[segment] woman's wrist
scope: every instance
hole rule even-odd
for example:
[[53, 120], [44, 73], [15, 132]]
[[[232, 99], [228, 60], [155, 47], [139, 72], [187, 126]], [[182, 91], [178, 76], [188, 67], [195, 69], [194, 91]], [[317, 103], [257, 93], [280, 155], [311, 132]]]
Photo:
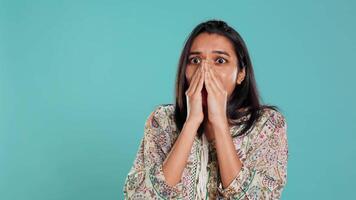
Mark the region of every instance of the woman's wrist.
[[185, 127], [191, 130], [192, 131], [196, 132], [198, 129], [201, 123], [202, 122], [197, 121], [199, 120], [187, 119], [184, 124], [184, 128]]

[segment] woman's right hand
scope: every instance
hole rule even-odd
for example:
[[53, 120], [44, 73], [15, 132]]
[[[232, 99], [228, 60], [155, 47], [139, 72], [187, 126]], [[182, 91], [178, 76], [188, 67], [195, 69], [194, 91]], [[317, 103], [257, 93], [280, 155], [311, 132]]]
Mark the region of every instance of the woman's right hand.
[[202, 99], [202, 95], [201, 93], [203, 86], [204, 80], [204, 76], [205, 74], [202, 66], [199, 66], [199, 67], [195, 72], [190, 83], [189, 87], [185, 93], [186, 97], [187, 107], [187, 117], [186, 121], [190, 122], [197, 123], [198, 126], [203, 122], [204, 118]]

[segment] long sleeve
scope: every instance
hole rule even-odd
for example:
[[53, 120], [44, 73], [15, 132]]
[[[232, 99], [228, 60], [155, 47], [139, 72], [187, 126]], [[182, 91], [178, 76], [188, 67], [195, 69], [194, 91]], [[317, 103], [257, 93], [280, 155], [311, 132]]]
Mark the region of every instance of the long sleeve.
[[133, 164], [126, 178], [123, 190], [125, 199], [173, 199], [181, 198], [183, 185], [180, 181], [177, 185], [173, 186], [168, 185], [165, 179], [162, 169], [163, 162], [166, 156], [159, 143], [165, 135], [166, 126], [167, 124], [164, 118], [164, 111], [162, 106], [158, 106], [158, 108], [150, 114], [146, 121], [144, 129], [144, 135], [142, 139]]
[[285, 119], [281, 113], [273, 111], [266, 121], [263, 125], [260, 132], [255, 136], [251, 142], [251, 146], [246, 159], [242, 164], [242, 168], [229, 185], [225, 188], [223, 188], [222, 183], [219, 183], [218, 188], [219, 193], [227, 199], [246, 199], [250, 200], [255, 199], [263, 200], [270, 199], [280, 199], [283, 188], [286, 184], [287, 178], [288, 145], [287, 140], [287, 125]]

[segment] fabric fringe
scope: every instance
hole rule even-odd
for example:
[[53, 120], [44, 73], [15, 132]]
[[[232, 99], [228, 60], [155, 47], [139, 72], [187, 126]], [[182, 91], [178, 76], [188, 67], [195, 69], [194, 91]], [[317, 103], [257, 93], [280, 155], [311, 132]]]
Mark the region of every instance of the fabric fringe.
[[207, 168], [209, 152], [208, 145], [208, 141], [204, 133], [202, 135], [202, 147], [200, 155], [201, 165], [198, 178], [197, 191], [196, 200], [201, 200], [206, 198], [207, 187], [208, 177], [208, 173]]

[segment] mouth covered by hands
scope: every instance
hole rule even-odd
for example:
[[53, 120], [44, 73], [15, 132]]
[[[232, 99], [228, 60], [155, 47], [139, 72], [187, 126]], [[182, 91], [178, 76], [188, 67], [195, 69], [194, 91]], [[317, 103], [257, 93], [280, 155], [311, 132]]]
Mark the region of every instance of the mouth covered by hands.
[[191, 120], [200, 124], [204, 119], [204, 115], [211, 124], [216, 124], [223, 123], [227, 121], [226, 112], [227, 96], [227, 92], [224, 88], [220, 80], [217, 76], [215, 71], [212, 67], [209, 61], [203, 60], [201, 65], [195, 72], [192, 78], [191, 83], [188, 89], [185, 93], [187, 102], [187, 120]]
[[[208, 121], [214, 125], [214, 124], [225, 123], [227, 120], [226, 112], [227, 102], [227, 96], [228, 96], [227, 92], [223, 86], [215, 71], [212, 67], [208, 61], [203, 61], [202, 68], [204, 72], [204, 84], [207, 94], [206, 102], [207, 106]], [[201, 94], [204, 95], [204, 89]]]

